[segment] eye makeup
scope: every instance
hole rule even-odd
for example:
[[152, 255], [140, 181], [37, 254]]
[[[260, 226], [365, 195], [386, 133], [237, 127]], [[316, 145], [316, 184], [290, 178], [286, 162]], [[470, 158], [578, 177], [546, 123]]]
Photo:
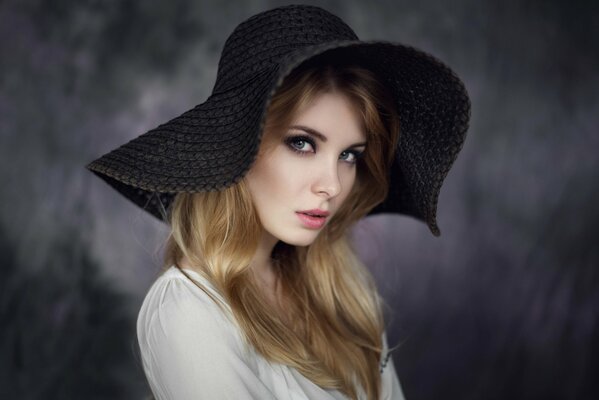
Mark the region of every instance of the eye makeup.
[[[302, 142], [310, 144], [314, 150], [313, 152], [316, 152], [317, 147], [315, 143], [311, 137], [304, 135], [293, 135], [285, 138], [285, 143], [289, 149], [297, 153], [301, 156], [305, 156], [312, 152], [298, 149], [296, 145], [298, 142]], [[364, 156], [364, 151], [350, 150], [346, 150], [342, 153], [348, 153], [353, 155], [354, 157], [353, 161], [347, 161], [347, 163], [352, 164], [356, 164], [358, 160]]]

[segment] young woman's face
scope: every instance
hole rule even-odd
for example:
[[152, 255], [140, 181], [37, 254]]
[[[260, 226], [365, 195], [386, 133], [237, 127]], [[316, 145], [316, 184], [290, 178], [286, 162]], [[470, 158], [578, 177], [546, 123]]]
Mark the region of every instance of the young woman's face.
[[[261, 222], [267, 235], [291, 245], [306, 246], [312, 243], [319, 233], [337, 211], [347, 197], [356, 179], [357, 157], [365, 150], [366, 136], [362, 130], [359, 117], [353, 110], [347, 98], [339, 93], [325, 93], [318, 96], [313, 102], [298, 113], [287, 130], [273, 147], [272, 151], [258, 158], [248, 173], [247, 178], [250, 191]], [[326, 218], [312, 218], [300, 213], [317, 209], [330, 213]]]

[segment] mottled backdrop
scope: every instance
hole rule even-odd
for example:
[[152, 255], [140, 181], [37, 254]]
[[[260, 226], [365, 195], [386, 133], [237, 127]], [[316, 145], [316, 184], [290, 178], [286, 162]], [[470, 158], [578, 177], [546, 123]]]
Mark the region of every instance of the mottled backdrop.
[[[599, 397], [599, 245], [599, 55], [599, 8], [595, 1], [499, 1], [462, 0], [378, 1], [340, 0], [315, 3], [343, 17], [362, 39], [382, 39], [415, 45], [446, 61], [463, 78], [473, 101], [471, 126], [464, 148], [443, 187], [438, 214], [442, 237], [434, 238], [423, 224], [407, 217], [384, 215], [368, 218], [356, 228], [354, 239], [363, 258], [373, 272], [388, 303], [390, 342], [401, 344], [393, 356], [407, 399], [590, 399]], [[166, 229], [83, 168], [85, 164], [126, 141], [204, 101], [214, 85], [219, 54], [227, 36], [239, 22], [256, 13], [286, 3], [275, 1], [170, 0], [161, 2], [124, 0], [0, 0], [0, 399], [136, 399], [149, 393], [141, 368], [135, 335], [135, 318], [144, 294], [158, 272]]]

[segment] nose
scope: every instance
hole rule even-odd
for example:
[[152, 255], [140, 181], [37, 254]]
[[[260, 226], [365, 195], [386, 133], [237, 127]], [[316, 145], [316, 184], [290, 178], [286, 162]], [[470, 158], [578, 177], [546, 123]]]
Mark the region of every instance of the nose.
[[341, 190], [341, 183], [339, 178], [338, 167], [338, 162], [336, 159], [332, 165], [330, 163], [326, 166], [321, 167], [316, 174], [316, 178], [313, 187], [314, 192], [318, 194], [322, 193], [326, 193], [327, 196], [332, 198], [338, 195]]

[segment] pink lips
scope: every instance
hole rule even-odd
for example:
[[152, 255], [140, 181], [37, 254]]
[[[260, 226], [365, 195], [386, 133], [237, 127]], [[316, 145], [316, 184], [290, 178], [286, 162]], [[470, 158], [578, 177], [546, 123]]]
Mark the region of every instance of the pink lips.
[[296, 212], [296, 213], [300, 219], [304, 224], [306, 227], [314, 229], [318, 229], [322, 227], [326, 221], [327, 216], [311, 216], [301, 212]]
[[315, 229], [319, 229], [325, 224], [326, 220], [330, 213], [330, 211], [318, 209], [305, 210], [296, 212], [296, 213], [305, 226], [309, 228]]

